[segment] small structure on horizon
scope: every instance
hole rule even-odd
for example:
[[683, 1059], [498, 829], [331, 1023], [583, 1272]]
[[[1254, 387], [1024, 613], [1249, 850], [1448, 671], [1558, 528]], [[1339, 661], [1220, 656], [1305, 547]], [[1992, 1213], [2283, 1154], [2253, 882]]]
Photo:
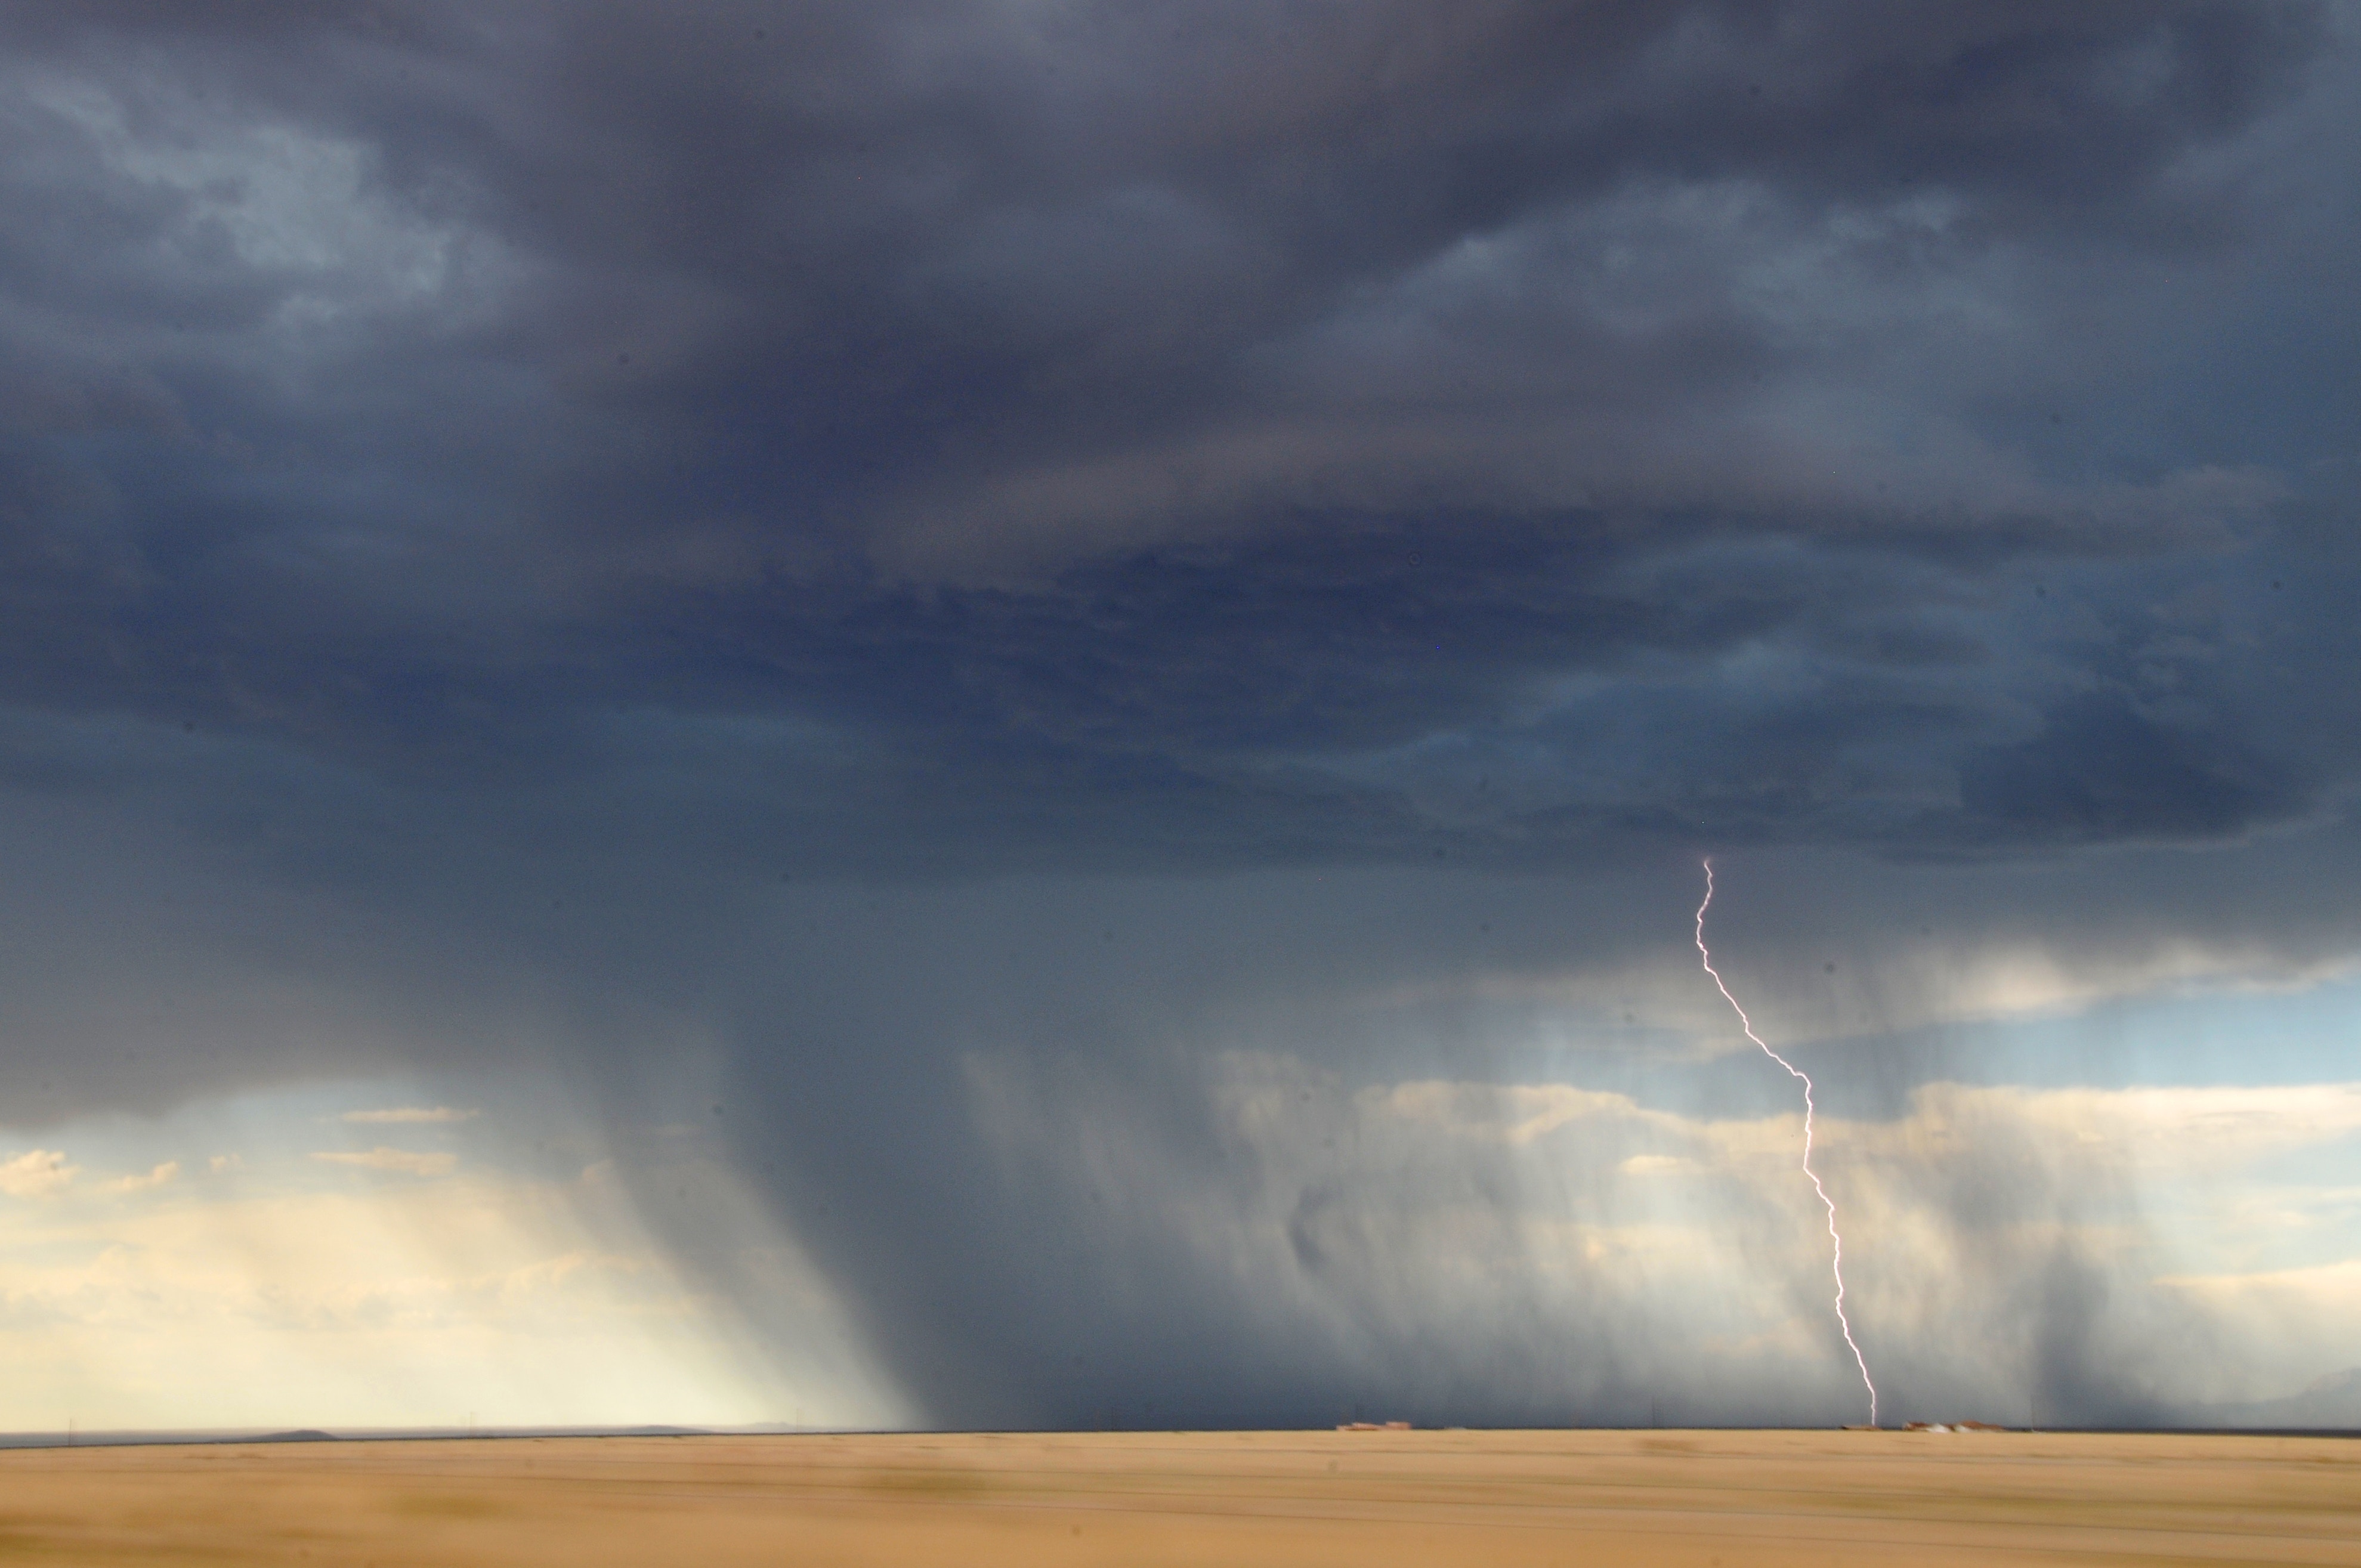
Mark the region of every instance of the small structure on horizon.
[[2004, 1431], [2011, 1430], [1999, 1425], [1974, 1420], [1961, 1420], [1948, 1423], [1916, 1421], [1908, 1423], [1906, 1431], [1948, 1433], [1976, 1431]]

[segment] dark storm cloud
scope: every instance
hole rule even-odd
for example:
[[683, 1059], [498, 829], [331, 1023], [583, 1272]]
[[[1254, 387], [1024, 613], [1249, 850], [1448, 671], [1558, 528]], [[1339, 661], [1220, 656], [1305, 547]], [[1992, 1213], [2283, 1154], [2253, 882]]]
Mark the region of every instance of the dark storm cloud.
[[[20, 984], [5, 1003], [44, 1117], [392, 1057], [439, 1067], [547, 1048], [632, 1113], [676, 1025], [715, 1041], [734, 1094], [727, 1135], [876, 1331], [895, 1373], [943, 1419], [1087, 1420], [1190, 1387], [1191, 1420], [1323, 1418], [1416, 1365], [1421, 1412], [1636, 1417], [1643, 1389], [1692, 1376], [1630, 1301], [1521, 1293], [1512, 1170], [1488, 1157], [1323, 1170], [1224, 1121], [1224, 1051], [1296, 1052], [1352, 1091], [1356, 1058], [1492, 1069], [1481, 1009], [1370, 1033], [1356, 1008], [1374, 991], [1612, 969], [1685, 934], [1695, 848], [1838, 848], [1888, 863], [1801, 872], [1752, 945], [1767, 968], [1838, 927], [1873, 961], [1930, 901], [1962, 949], [2026, 930], [2103, 970], [2249, 932], [2265, 968], [2344, 950], [2334, 832], [2315, 864], [2268, 834], [2340, 817], [2355, 775], [2352, 512], [2356, 166], [2350, 12], [2312, 5], [1416, 5], [19, 6], [0, 25], [0, 777], [12, 792]], [[2170, 1338], [2107, 1316], [2104, 1269], [2069, 1245], [1992, 1255], [1985, 1304], [2081, 1416], [2163, 1409], [2113, 1356]], [[1423, 1295], [1401, 1281], [1451, 1212], [1481, 1229], [1502, 1306]], [[1028, 1116], [1127, 1129], [1133, 1146], [1045, 1155], [1019, 1135]], [[1733, 1419], [1851, 1397], [1773, 1381], [1698, 1406]], [[2256, 843], [2170, 897], [2161, 846]], [[2033, 1224], [2065, 1214], [2064, 1187], [2025, 1179], [2003, 1209]], [[2265, 881], [2333, 906], [2306, 929]], [[1285, 1243], [1220, 1271], [1224, 1235]]]
[[[2240, 148], [2320, 80], [2333, 35], [2312, 6], [1883, 8], [1495, 5], [1162, 12], [1113, 5], [451, 11], [103, 8], [13, 17], [8, 333], [19, 364], [5, 469], [11, 681], [19, 702], [229, 728], [394, 772], [594, 768], [602, 713], [774, 714], [838, 727], [910, 810], [870, 842], [928, 839], [928, 774], [972, 770], [959, 840], [1130, 863], [1126, 838], [1214, 864], [1281, 854], [1588, 856], [1631, 834], [1972, 845], [2220, 834], [2306, 809], [2326, 782], [2249, 740], [2235, 784], [2188, 767], [2110, 794], [2106, 768], [2213, 746], [2219, 713], [2121, 683], [2079, 690], [2086, 658], [2002, 601], [2028, 587], [2007, 562], [2231, 549], [2294, 480], [2197, 439], [2184, 463], [2059, 464], [2005, 386], [2113, 341], [2070, 316], [2127, 268], [2157, 312], [2289, 219], [2238, 179]], [[1780, 691], [1747, 690], [1727, 662], [1748, 649], [1785, 663]], [[1599, 733], [1628, 748], [1615, 789], [1584, 788]], [[1521, 795], [1494, 752], [1545, 758]], [[1697, 752], [1730, 757], [1747, 787], [1704, 778]], [[2059, 400], [2103, 396], [2119, 375], [2084, 372]], [[1904, 782], [1880, 752], [1935, 750]], [[1609, 684], [1550, 715], [1566, 681]]]

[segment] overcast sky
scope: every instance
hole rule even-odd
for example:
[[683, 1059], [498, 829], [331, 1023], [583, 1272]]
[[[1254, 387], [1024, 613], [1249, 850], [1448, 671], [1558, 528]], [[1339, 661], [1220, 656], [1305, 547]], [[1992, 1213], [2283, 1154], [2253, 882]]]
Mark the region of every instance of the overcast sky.
[[[558, 1360], [500, 1393], [510, 1418], [1032, 1424], [1861, 1420], [1792, 1080], [1752, 1048], [1698, 966], [1691, 923], [1715, 856], [1714, 957], [1763, 1033], [1819, 1080], [1820, 1164], [1845, 1220], [1853, 1320], [1891, 1420], [2229, 1420], [2361, 1365], [2361, 12], [2342, 4], [1395, 3], [198, 4], [0, 5], [0, 1364], [75, 1368], [0, 1400], [0, 1426], [222, 1424], [170, 1368], [211, 1344], [341, 1366], [236, 1408], [294, 1425], [432, 1418], [370, 1392], [412, 1365], [487, 1365], [544, 1332], [513, 1303], [544, 1289], [631, 1369], [592, 1396]], [[258, 1236], [404, 1236], [294, 1267]]]

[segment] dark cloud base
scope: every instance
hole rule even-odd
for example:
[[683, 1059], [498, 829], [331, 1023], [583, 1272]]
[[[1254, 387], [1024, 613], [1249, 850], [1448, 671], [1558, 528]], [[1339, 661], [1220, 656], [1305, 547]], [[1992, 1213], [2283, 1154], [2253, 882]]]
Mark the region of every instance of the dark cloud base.
[[[0, 261], [21, 373], [0, 429], [7, 695], [47, 713], [123, 714], [272, 743], [410, 783], [588, 780], [642, 762], [615, 751], [618, 714], [708, 723], [819, 864], [1257, 864], [1271, 855], [1577, 861], [1632, 841], [1872, 843], [1905, 855], [2231, 836], [2340, 799], [2351, 765], [2300, 714], [2350, 667], [2260, 586], [2292, 575], [2333, 604], [2351, 552], [2322, 529], [2258, 554], [2272, 495], [2342, 492], [2180, 418], [2176, 456], [2125, 427], [2146, 391], [2115, 360], [2232, 349], [2181, 324], [2184, 291], [2228, 280], [2224, 321], [2265, 299], [2349, 331], [2293, 193], [2222, 173], [2344, 104], [2331, 13], [2309, 6], [1883, 9], [1485, 6], [1448, 21], [1390, 6], [1211, 15], [1187, 27], [1116, 5], [1051, 9], [1028, 25], [962, 6], [719, 12], [659, 22], [628, 8], [509, 9], [493, 24], [428, 6], [291, 16], [124, 6], [16, 21], [15, 246]], [[2350, 395], [2349, 365], [2275, 392], [2288, 405]], [[745, 738], [758, 718], [798, 728], [799, 755]], [[1954, 293], [1997, 323], [1960, 337]], [[1746, 256], [1799, 277], [1769, 294]]]

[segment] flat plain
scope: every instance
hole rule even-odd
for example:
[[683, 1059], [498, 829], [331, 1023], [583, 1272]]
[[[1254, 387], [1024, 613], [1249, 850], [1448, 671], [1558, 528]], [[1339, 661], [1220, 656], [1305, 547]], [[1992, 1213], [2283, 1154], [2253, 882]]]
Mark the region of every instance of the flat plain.
[[0, 1453], [0, 1563], [302, 1564], [305, 1568], [574, 1564], [1186, 1565], [1647, 1564], [1674, 1568], [1854, 1563], [2361, 1563], [2361, 1441], [2300, 1437], [1825, 1431], [1396, 1431], [1364, 1432], [806, 1435], [377, 1442], [20, 1450]]

